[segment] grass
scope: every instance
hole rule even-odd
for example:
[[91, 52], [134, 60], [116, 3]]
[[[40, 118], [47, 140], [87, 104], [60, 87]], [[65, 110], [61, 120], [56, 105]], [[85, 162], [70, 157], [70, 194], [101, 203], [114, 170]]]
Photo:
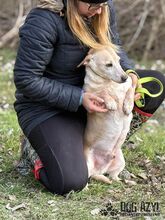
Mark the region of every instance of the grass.
[[[147, 179], [137, 177], [136, 181], [136, 185], [131, 186], [121, 182], [114, 182], [110, 185], [103, 184], [93, 181], [89, 184], [89, 190], [76, 193], [72, 192], [64, 197], [62, 196], [53, 195], [44, 189], [41, 184], [35, 181], [32, 174], [25, 177], [20, 176], [15, 169], [15, 164], [19, 157], [20, 135], [21, 131], [18, 125], [15, 113], [12, 106], [14, 99], [14, 92], [13, 77], [11, 69], [12, 65], [9, 64], [15, 56], [14, 52], [3, 50], [0, 55], [1, 58], [0, 89], [1, 87], [0, 100], [0, 219], [19, 220], [29, 219], [32, 220], [52, 220], [57, 219], [61, 220], [65, 219], [68, 220], [75, 219], [79, 220], [104, 219], [145, 219], [145, 216], [131, 217], [118, 217], [114, 218], [105, 208], [110, 201], [115, 209], [120, 210], [120, 206], [121, 202], [136, 202], [137, 207], [140, 208], [141, 202], [160, 202], [161, 216], [151, 217], [153, 219], [164, 219], [165, 215], [165, 194], [164, 190], [165, 186], [165, 162], [162, 158], [165, 153], [165, 138], [164, 110], [160, 109], [155, 115], [155, 118], [160, 124], [147, 124], [131, 138], [133, 144], [124, 149], [124, 153], [126, 160], [126, 168], [135, 175], [142, 174], [148, 175]], [[91, 211], [100, 209], [104, 215], [98, 214], [93, 215]], [[22, 208], [16, 210], [12, 209], [18, 205], [22, 205]]]

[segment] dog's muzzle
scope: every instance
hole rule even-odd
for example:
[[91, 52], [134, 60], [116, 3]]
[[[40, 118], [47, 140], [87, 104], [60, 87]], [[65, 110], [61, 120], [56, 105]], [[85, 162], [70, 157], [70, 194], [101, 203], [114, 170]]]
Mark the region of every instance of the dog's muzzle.
[[124, 83], [128, 78], [127, 74], [126, 76], [122, 76], [121, 79], [122, 83]]

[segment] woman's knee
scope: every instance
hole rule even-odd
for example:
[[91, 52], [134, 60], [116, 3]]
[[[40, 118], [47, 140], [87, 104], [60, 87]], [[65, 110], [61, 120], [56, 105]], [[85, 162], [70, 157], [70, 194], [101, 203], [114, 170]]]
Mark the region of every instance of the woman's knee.
[[71, 175], [69, 179], [65, 179], [67, 180], [64, 182], [64, 190], [63, 192], [64, 194], [69, 192], [70, 191], [80, 191], [87, 185], [88, 179], [88, 175], [87, 171], [86, 174], [83, 170], [83, 173], [79, 174], [81, 173], [77, 173], [77, 174], [76, 178], [72, 178]]
[[[60, 181], [57, 176], [54, 180], [52, 178], [51, 183], [51, 185], [48, 190], [53, 193], [56, 194], [61, 195], [65, 195], [65, 194], [70, 192], [71, 191], [76, 191], [74, 192], [80, 191], [85, 187], [88, 182], [88, 174], [87, 170], [79, 171], [82, 173], [77, 173], [76, 178], [75, 176], [75, 172], [73, 176], [72, 174], [74, 171], [74, 169], [70, 175], [68, 172], [68, 175], [63, 175], [63, 178], [60, 178]], [[57, 181], [58, 179], [58, 184], [57, 185]], [[54, 185], [53, 183], [54, 181]]]
[[86, 185], [88, 181], [88, 171], [86, 162], [84, 157], [80, 156], [79, 157], [79, 161], [77, 160], [76, 159], [72, 165], [65, 166], [67, 165], [63, 166], [63, 172], [64, 186], [63, 193], [67, 193], [72, 190], [77, 191], [81, 191]]

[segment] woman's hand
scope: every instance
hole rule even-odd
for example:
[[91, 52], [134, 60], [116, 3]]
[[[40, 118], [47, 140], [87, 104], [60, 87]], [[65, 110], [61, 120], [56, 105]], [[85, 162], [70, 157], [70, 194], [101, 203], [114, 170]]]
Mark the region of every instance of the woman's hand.
[[89, 113], [98, 112], [106, 112], [109, 110], [106, 107], [103, 99], [99, 97], [92, 93], [88, 92], [84, 92], [83, 97], [82, 104]]
[[[139, 85], [138, 81], [138, 77], [133, 73], [129, 73], [130, 78], [131, 76], [132, 82], [132, 87], [136, 89], [138, 86], [138, 88], [143, 86], [141, 84]], [[135, 91], [134, 101], [136, 101], [140, 99], [141, 97], [140, 93], [136, 93]]]

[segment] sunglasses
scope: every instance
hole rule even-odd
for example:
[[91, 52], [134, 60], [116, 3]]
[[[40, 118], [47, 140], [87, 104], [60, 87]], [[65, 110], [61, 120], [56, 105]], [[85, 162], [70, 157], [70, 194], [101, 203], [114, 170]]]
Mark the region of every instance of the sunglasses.
[[89, 5], [88, 10], [89, 11], [94, 11], [100, 9], [100, 8], [108, 6], [108, 4], [106, 1], [105, 3], [97, 4], [92, 4], [86, 3]]

